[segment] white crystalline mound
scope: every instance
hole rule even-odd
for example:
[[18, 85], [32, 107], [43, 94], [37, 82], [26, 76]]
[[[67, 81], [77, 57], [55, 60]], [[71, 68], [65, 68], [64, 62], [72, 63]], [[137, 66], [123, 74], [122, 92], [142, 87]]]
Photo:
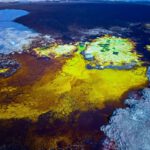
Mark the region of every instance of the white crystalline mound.
[[3, 27], [3, 23], [0, 24], [0, 53], [7, 54], [15, 52], [18, 52], [23, 50], [23, 46], [28, 45], [30, 45], [33, 39], [39, 34], [35, 33], [26, 27], [22, 25], [15, 23], [11, 22], [6, 24], [12, 26], [10, 27]]
[[113, 141], [115, 141], [118, 150], [150, 150], [150, 89], [148, 88], [147, 88], [142, 91], [143, 95], [140, 100], [132, 99], [127, 99], [125, 102], [125, 103], [130, 106], [125, 109], [117, 109], [113, 114], [108, 125], [101, 127], [101, 129], [106, 135], [108, 137]]
[[30, 44], [34, 38], [38, 36], [39, 35], [32, 30], [25, 26], [15, 22], [12, 21], [17, 18], [25, 15], [29, 13], [23, 10], [5, 9], [7, 10], [0, 10], [0, 53], [7, 54], [13, 53], [14, 52], [18, 52], [22, 51], [24, 46], [30, 45]]

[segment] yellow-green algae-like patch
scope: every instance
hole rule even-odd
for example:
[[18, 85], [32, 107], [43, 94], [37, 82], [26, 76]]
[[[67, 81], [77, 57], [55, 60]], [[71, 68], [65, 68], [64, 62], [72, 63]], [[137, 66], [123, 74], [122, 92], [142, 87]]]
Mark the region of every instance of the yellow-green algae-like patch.
[[86, 51], [85, 49], [84, 55], [86, 59], [90, 60], [97, 65], [99, 65], [103, 67], [108, 66], [120, 66], [134, 64], [139, 64], [139, 55], [134, 51], [135, 47], [135, 43], [128, 39], [124, 38], [107, 35], [103, 36], [94, 40], [88, 45]]
[[127, 69], [131, 69], [133, 67], [141, 64], [140, 58], [141, 56], [136, 53], [135, 48], [135, 43], [129, 39], [108, 35], [107, 35], [97, 38], [90, 42], [78, 42], [74, 44], [68, 44], [60, 45], [57, 43], [55, 43], [51, 45], [46, 47], [42, 47], [34, 48], [35, 53], [39, 56], [44, 56], [48, 57], [53, 58], [64, 56], [69, 56], [75, 52], [81, 54], [83, 54], [85, 59], [88, 60], [88, 64], [92, 67], [100, 69], [107, 68]]
[[55, 43], [55, 44], [45, 47], [42, 47], [34, 48], [35, 53], [39, 56], [52, 57], [56, 58], [57, 57], [64, 56], [62, 55], [67, 56], [73, 53], [73, 51], [77, 50], [76, 49], [76, 46], [74, 45], [69, 44], [59, 45]]
[[87, 47], [87, 43], [85, 43], [79, 42], [78, 44], [77, 42], [77, 47], [78, 53], [79, 53], [83, 52], [86, 48]]

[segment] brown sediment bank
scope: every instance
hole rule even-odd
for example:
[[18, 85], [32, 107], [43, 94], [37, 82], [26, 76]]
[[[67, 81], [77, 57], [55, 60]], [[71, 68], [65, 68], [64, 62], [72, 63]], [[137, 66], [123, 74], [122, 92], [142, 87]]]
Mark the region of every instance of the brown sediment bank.
[[[29, 54], [18, 54], [12, 55], [12, 58], [17, 60], [20, 63], [21, 67], [14, 75], [8, 78], [0, 78], [0, 88], [3, 92], [1, 90], [1, 97], [0, 104], [2, 108], [7, 111], [11, 104], [11, 110], [7, 115], [1, 116], [0, 123], [0, 145], [2, 146], [6, 145], [10, 147], [18, 147], [19, 150], [24, 150], [24, 148], [31, 150], [41, 150], [43, 149], [48, 150], [49, 148], [60, 149], [83, 149], [87, 150], [96, 149], [101, 149], [101, 144], [100, 142], [104, 134], [100, 130], [100, 126], [108, 122], [109, 117], [112, 113], [114, 109], [118, 108], [123, 107], [122, 100], [127, 97], [127, 93], [134, 89], [135, 90], [147, 86], [147, 82], [140, 84], [136, 87], [130, 89], [123, 94], [118, 101], [106, 101], [104, 107], [97, 106], [97, 109], [94, 105], [84, 110], [80, 109], [80, 107], [76, 107], [79, 109], [69, 111], [69, 113], [66, 117], [65, 115], [57, 116], [57, 112], [53, 111], [59, 107], [61, 107], [52, 100], [48, 100], [49, 93], [46, 92], [38, 96], [38, 93], [34, 95], [33, 100], [30, 101], [30, 97], [26, 95], [31, 92], [32, 88], [31, 87], [41, 86], [42, 87], [51, 80], [53, 81], [59, 74], [64, 64], [67, 62], [68, 58], [64, 59], [59, 58], [55, 60], [51, 60], [46, 58], [38, 58]], [[23, 110], [29, 105], [30, 106], [29, 113]], [[41, 104], [35, 107], [40, 112], [36, 112], [34, 106], [37, 103]], [[15, 111], [12, 108], [15, 104], [17, 106]], [[16, 112], [16, 118], [15, 115], [10, 114]], [[64, 106], [68, 108], [68, 101], [66, 106]], [[40, 85], [36, 84], [40, 81]], [[79, 103], [75, 105], [81, 105], [79, 101]], [[51, 108], [49, 110], [47, 104]], [[44, 98], [40, 98], [45, 96], [45, 103]], [[55, 94], [51, 96], [54, 98]], [[67, 84], [64, 81], [63, 84]], [[6, 89], [3, 89], [5, 85]], [[48, 88], [52, 88], [49, 85]], [[37, 119], [31, 119], [35, 117]], [[51, 81], [50, 84], [53, 85]], [[17, 115], [17, 111], [19, 112]], [[13, 89], [10, 88], [17, 88]], [[17, 105], [22, 104], [19, 106]]]
[[62, 65], [60, 62], [58, 65], [57, 61], [51, 60], [46, 58], [44, 59], [35, 57], [29, 54], [25, 53], [21, 54], [17, 54], [10, 56], [14, 59], [18, 61], [21, 67], [22, 68], [18, 70], [18, 72], [11, 77], [6, 79], [1, 79], [4, 80], [9, 84], [15, 86], [24, 86], [30, 84], [32, 84], [42, 77], [45, 74], [46, 70], [52, 70], [52, 68], [54, 73], [58, 68], [58, 71], [61, 67]]

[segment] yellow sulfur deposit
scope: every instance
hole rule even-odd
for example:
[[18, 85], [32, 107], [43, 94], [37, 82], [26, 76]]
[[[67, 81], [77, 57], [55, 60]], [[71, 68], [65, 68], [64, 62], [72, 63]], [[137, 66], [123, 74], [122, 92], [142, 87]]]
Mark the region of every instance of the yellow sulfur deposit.
[[39, 56], [52, 57], [57, 58], [55, 57], [59, 57], [65, 55], [66, 55], [66, 56], [71, 54], [72, 52], [76, 50], [76, 46], [70, 44], [60, 45], [59, 45], [55, 43], [54, 45], [47, 47], [39, 47], [34, 49], [35, 53]]
[[0, 73], [2, 73], [2, 74], [7, 72], [9, 69], [7, 68], [3, 68], [5, 69], [0, 69]]
[[96, 70], [88, 70], [86, 67], [86, 61], [82, 55], [75, 53], [73, 57], [66, 60], [61, 69], [55, 72], [50, 69], [41, 76], [40, 80], [38, 80], [31, 85], [27, 86], [27, 85], [22, 87], [22, 92], [14, 97], [12, 96], [13, 102], [6, 105], [1, 105], [0, 118], [29, 118], [35, 120], [41, 114], [46, 112], [51, 111], [55, 112], [56, 116], [54, 117], [64, 118], [76, 110], [80, 110], [82, 111], [90, 109], [98, 108], [100, 109], [104, 107], [106, 102], [113, 101], [119, 101], [124, 93], [128, 91], [133, 88], [141, 87], [147, 83], [146, 71], [146, 67], [137, 67], [136, 69], [128, 70], [118, 70], [112, 69]]

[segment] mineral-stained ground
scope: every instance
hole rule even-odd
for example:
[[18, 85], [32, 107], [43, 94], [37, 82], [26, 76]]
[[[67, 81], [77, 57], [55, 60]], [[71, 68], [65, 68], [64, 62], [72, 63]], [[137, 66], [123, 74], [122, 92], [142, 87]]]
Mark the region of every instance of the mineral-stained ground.
[[[35, 32], [26, 27], [19, 24], [14, 21], [17, 10], [5, 10], [0, 12], [0, 16], [4, 16], [5, 11], [11, 15], [7, 18], [2, 18], [0, 28], [1, 37], [0, 50], [0, 83], [0, 150], [46, 150], [53, 149], [94, 150], [98, 150], [102, 148], [100, 139], [105, 135], [100, 131], [100, 127], [108, 122], [108, 118], [116, 107], [123, 107], [122, 100], [127, 97], [127, 93], [133, 90], [138, 90], [149, 85], [149, 74], [148, 61], [144, 61], [142, 53], [139, 53], [137, 49], [137, 43], [132, 39], [124, 37], [116, 33], [120, 28], [115, 26], [110, 31], [102, 29], [96, 29], [87, 31], [83, 30], [80, 34], [96, 33], [96, 37], [91, 38], [87, 38], [83, 40], [75, 40], [71, 42], [65, 42], [59, 39], [54, 39], [48, 35], [43, 35]], [[145, 89], [142, 96], [139, 103], [133, 96], [127, 102], [130, 106], [129, 108], [116, 110], [109, 125], [101, 127], [109, 139], [105, 140], [105, 147], [110, 145], [114, 142], [114, 147], [118, 147], [123, 150], [126, 146], [135, 149], [131, 145], [128, 137], [136, 138], [135, 130], [141, 130], [143, 124], [137, 122], [145, 121], [145, 128], [135, 143], [143, 144], [141, 139], [148, 128], [148, 101], [149, 89]], [[3, 25], [13, 25], [10, 31], [6, 26], [5, 30], [1, 30]], [[131, 122], [131, 127], [124, 131], [122, 126], [127, 127], [129, 122]], [[24, 15], [28, 12], [19, 10], [20, 15]], [[127, 30], [121, 28], [121, 33]], [[149, 49], [149, 46], [144, 45], [145, 48]], [[148, 27], [147, 23], [144, 27]], [[144, 106], [145, 110], [141, 110]], [[128, 133], [130, 129], [133, 131]], [[126, 136], [126, 141], [123, 140]], [[149, 137], [146, 141], [149, 142]], [[130, 133], [133, 133], [131, 137]]]
[[[102, 37], [95, 42], [86, 47], [85, 50], [80, 51], [76, 45], [59, 45], [55, 44], [52, 46], [43, 47], [34, 49], [36, 56], [30, 56], [26, 54], [27, 59], [20, 59], [24, 54], [17, 55], [19, 63], [21, 67], [16, 74], [9, 78], [2, 78], [0, 86], [1, 102], [6, 105], [1, 105], [0, 114], [1, 118], [28, 118], [36, 120], [40, 114], [50, 111], [55, 112], [57, 118], [66, 118], [71, 113], [78, 110], [82, 111], [86, 111], [89, 109], [104, 108], [106, 102], [113, 101], [119, 101], [123, 94], [129, 90], [141, 86], [146, 85], [148, 81], [146, 74], [147, 68], [142, 66], [136, 52], [131, 52], [134, 50], [134, 46], [128, 40], [114, 37]], [[101, 69], [89, 69], [87, 66], [90, 61], [94, 61], [101, 65]], [[83, 53], [94, 55], [91, 60], [86, 60], [82, 54]], [[119, 65], [120, 69], [108, 68], [102, 68], [107, 65], [115, 66]], [[40, 61], [50, 64], [41, 67]], [[124, 45], [127, 43], [129, 50], [125, 51]], [[123, 65], [132, 66], [126, 69], [120, 67], [125, 66]], [[39, 60], [39, 64], [33, 65]], [[134, 62], [134, 66], [129, 64]], [[4, 67], [1, 71], [5, 69]]]
[[[19, 133], [23, 139], [18, 139], [17, 141], [23, 141], [23, 145], [27, 145], [34, 150], [41, 150], [41, 147], [47, 148], [56, 148], [60, 146], [66, 147], [70, 145], [73, 145], [85, 148], [86, 142], [93, 147], [96, 146], [93, 141], [98, 141], [100, 132], [96, 130], [102, 125], [101, 121], [104, 123], [106, 119], [105, 114], [98, 111], [105, 111], [106, 106], [110, 103], [119, 104], [119, 101], [123, 98], [125, 93], [132, 89], [138, 89], [148, 85], [148, 77], [146, 76], [147, 68], [143, 66], [139, 63], [131, 69], [113, 69], [109, 68], [101, 69], [89, 69], [87, 66], [90, 60], [86, 60], [82, 54], [72, 46], [65, 48], [70, 48], [71, 55], [62, 55], [61, 46], [56, 51], [56, 54], [60, 54], [55, 58], [55, 54], [46, 56], [46, 55], [51, 52], [51, 48], [45, 49], [42, 48], [41, 51], [46, 51], [45, 57], [33, 53], [33, 56], [29, 53], [15, 54], [10, 57], [20, 64], [20, 68], [13, 75], [8, 78], [1, 77], [0, 82], [0, 93], [1, 97], [0, 102], [1, 110], [0, 108], [1, 130], [7, 124], [7, 130], [13, 130], [16, 126], [21, 125], [25, 133], [23, 133], [22, 129], [16, 129], [20, 130], [15, 137], [19, 138]], [[89, 144], [88, 141], [83, 141], [85, 137], [93, 144]], [[8, 133], [10, 142], [13, 139]], [[68, 49], [62, 48], [68, 54]], [[141, 61], [136, 56], [137, 63]], [[96, 121], [100, 122], [96, 126], [94, 125]], [[6, 137], [7, 134], [2, 130]], [[17, 142], [16, 146], [20, 146]], [[54, 51], [52, 47], [52, 54]], [[96, 138], [95, 140], [90, 138]], [[8, 143], [7, 146], [11, 146]], [[89, 123], [87, 123], [87, 118]], [[96, 116], [96, 118], [92, 117]], [[89, 139], [88, 137], [90, 133]]]

